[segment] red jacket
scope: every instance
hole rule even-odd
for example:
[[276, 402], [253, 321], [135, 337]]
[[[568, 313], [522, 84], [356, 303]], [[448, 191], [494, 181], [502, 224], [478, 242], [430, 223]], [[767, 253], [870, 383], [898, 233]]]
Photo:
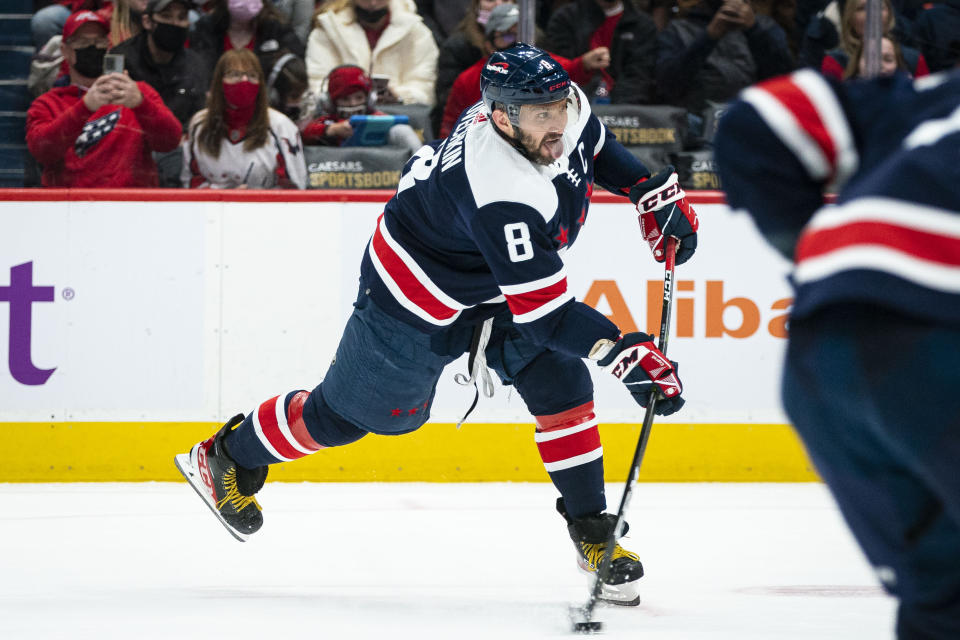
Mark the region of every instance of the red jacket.
[[92, 114], [83, 102], [80, 88], [76, 85], [54, 88], [38, 97], [27, 111], [26, 139], [29, 150], [44, 169], [42, 181], [45, 187], [153, 187], [158, 185], [157, 167], [151, 155], [152, 151], [170, 151], [178, 146], [182, 132], [180, 122], [164, 104], [155, 90], [144, 82], [136, 82], [144, 100], [135, 110], [116, 105], [105, 105]]
[[[473, 65], [462, 72], [456, 79], [450, 91], [443, 115], [440, 131], [440, 138], [447, 137], [451, 132], [453, 126], [463, 111], [481, 99], [480, 80], [483, 66], [488, 58], [484, 57]], [[573, 81], [579, 84], [583, 84], [589, 81], [593, 74], [584, 68], [581, 56], [572, 60], [550, 53], [551, 57], [559, 63], [568, 73]]]

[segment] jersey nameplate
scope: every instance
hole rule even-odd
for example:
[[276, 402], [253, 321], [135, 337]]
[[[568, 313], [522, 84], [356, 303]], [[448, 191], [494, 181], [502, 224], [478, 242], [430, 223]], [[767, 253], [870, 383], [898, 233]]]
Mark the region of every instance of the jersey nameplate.
[[445, 172], [449, 169], [456, 166], [462, 161], [463, 153], [463, 140], [470, 125], [474, 123], [475, 118], [484, 108], [484, 104], [480, 102], [471, 107], [461, 118], [453, 133], [449, 136], [445, 143], [441, 158], [441, 173]]

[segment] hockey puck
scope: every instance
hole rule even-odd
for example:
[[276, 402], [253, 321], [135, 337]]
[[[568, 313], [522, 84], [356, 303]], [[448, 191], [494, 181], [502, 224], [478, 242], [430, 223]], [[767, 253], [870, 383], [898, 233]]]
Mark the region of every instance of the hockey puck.
[[603, 623], [600, 621], [582, 621], [578, 622], [574, 622], [571, 630], [575, 633], [585, 634], [589, 634], [602, 632], [603, 628]]

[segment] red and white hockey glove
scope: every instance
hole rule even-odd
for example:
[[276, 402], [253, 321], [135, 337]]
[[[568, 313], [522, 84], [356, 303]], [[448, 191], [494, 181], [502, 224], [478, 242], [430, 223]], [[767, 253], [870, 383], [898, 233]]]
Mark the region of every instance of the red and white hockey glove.
[[598, 361], [598, 365], [622, 381], [640, 406], [645, 408], [654, 384], [660, 393], [655, 410], [655, 414], [665, 416], [674, 413], [682, 407], [685, 401], [681, 396], [683, 387], [677, 373], [678, 366], [676, 362], [669, 361], [653, 342], [650, 335], [640, 332], [626, 334], [614, 343], [607, 354]]
[[648, 179], [636, 184], [630, 189], [629, 198], [637, 207], [642, 232], [657, 262], [665, 262], [665, 237], [673, 236], [679, 239], [676, 257], [676, 264], [683, 264], [693, 255], [697, 246], [697, 234], [699, 223], [695, 210], [685, 199], [685, 192], [679, 184], [677, 175], [673, 167], [668, 166]]

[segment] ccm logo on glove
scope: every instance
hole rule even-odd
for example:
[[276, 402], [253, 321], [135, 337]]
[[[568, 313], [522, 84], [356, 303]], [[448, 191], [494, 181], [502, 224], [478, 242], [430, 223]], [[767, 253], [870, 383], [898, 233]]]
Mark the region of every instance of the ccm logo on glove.
[[663, 262], [665, 258], [663, 241], [665, 237], [676, 237], [680, 241], [676, 255], [676, 264], [682, 264], [692, 256], [697, 246], [697, 234], [699, 223], [695, 210], [685, 199], [685, 193], [679, 184], [678, 177], [672, 166], [667, 166], [664, 170], [633, 186], [628, 195], [637, 208], [642, 233], [657, 262]]
[[645, 408], [655, 384], [662, 397], [657, 403], [655, 413], [659, 415], [669, 415], [680, 409], [685, 401], [680, 397], [683, 390], [682, 384], [677, 374], [677, 364], [668, 360], [652, 341], [652, 337], [642, 332], [628, 333], [615, 342], [609, 350], [598, 362], [599, 366], [623, 382], [639, 405]]

